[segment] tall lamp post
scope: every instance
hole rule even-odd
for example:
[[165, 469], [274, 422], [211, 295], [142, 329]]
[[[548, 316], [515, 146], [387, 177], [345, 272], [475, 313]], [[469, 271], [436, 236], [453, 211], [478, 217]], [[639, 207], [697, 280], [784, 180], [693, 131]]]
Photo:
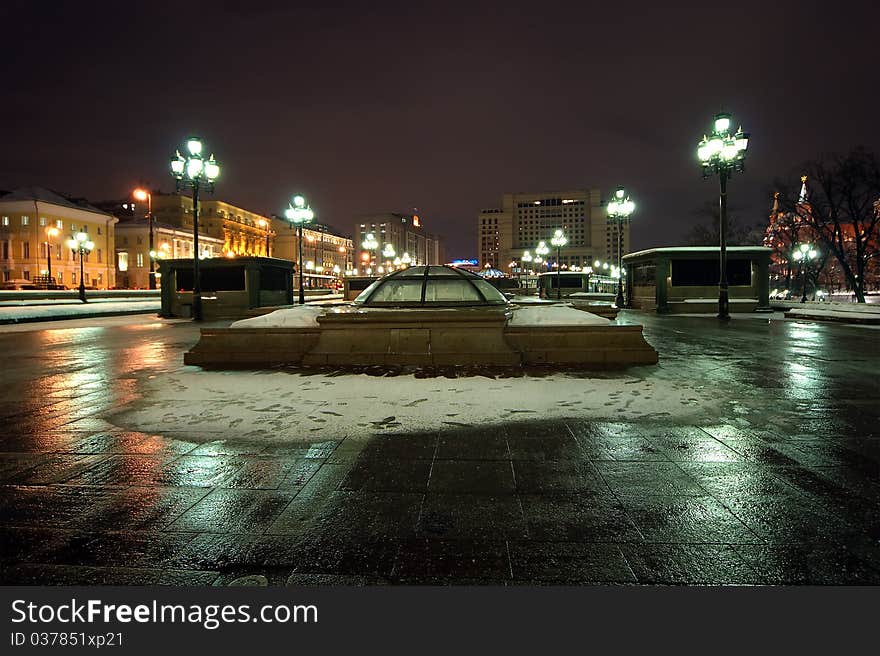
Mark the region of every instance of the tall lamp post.
[[295, 195], [290, 203], [289, 208], [285, 210], [285, 217], [291, 224], [297, 228], [298, 254], [298, 262], [297, 266], [299, 274], [299, 305], [305, 304], [304, 283], [304, 273], [302, 264], [302, 242], [303, 238], [302, 231], [304, 225], [312, 222], [314, 218], [314, 212], [306, 203], [305, 198], [301, 195]]
[[84, 274], [84, 256], [88, 254], [94, 249], [95, 245], [93, 241], [89, 240], [88, 234], [84, 232], [79, 232], [67, 240], [67, 245], [75, 255], [78, 253], [80, 262], [79, 299], [85, 304], [87, 301], [85, 293]]
[[560, 256], [561, 248], [567, 244], [567, 239], [561, 229], [556, 229], [552, 238], [551, 239], [551, 244], [556, 248], [557, 288], [557, 300], [561, 300], [561, 265]]
[[154, 221], [151, 203], [151, 194], [148, 190], [141, 188], [137, 188], [132, 192], [132, 196], [137, 200], [141, 202], [145, 201], [149, 204], [147, 213], [148, 223], [149, 268], [148, 283], [148, 288], [152, 290], [156, 290], [155, 261], [154, 236]]
[[[635, 208], [634, 202], [630, 199], [623, 187], [618, 187], [615, 192], [614, 195], [607, 205], [607, 215], [615, 221], [617, 230], [617, 269], [619, 274], [622, 272], [622, 229], [624, 224], [633, 212]], [[619, 275], [617, 294], [615, 302], [618, 308], [624, 307], [625, 303], [624, 299], [622, 275]]]
[[800, 264], [800, 270], [802, 286], [802, 297], [801, 302], [805, 303], [807, 299], [807, 293], [806, 270], [808, 263], [818, 256], [818, 252], [808, 243], [801, 243], [793, 254], [794, 259]]
[[365, 239], [362, 243], [362, 248], [369, 253], [370, 260], [369, 262], [370, 270], [372, 273], [372, 268], [374, 265], [375, 253], [378, 248], [379, 244], [373, 233], [366, 233]]
[[[527, 265], [531, 263], [533, 259], [531, 254], [527, 249], [523, 254], [521, 258], [521, 266], [522, 272], [520, 273], [525, 273], [524, 269], [526, 264]], [[527, 276], [526, 281], [527, 283]], [[522, 287], [522, 281], [521, 284]], [[522, 274], [521, 277], [522, 279]]]
[[191, 136], [186, 143], [187, 157], [182, 156], [179, 150], [171, 161], [171, 170], [176, 182], [176, 190], [187, 189], [192, 189], [193, 215], [193, 279], [192, 302], [192, 318], [196, 321], [201, 321], [203, 317], [202, 306], [200, 272], [200, 262], [198, 222], [199, 214], [199, 193], [202, 188], [213, 193], [215, 182], [220, 172], [220, 165], [216, 162], [213, 154], [205, 161], [202, 156], [203, 145], [200, 139]]
[[[549, 252], [549, 248], [544, 241], [540, 241], [535, 249], [536, 257], [534, 261], [537, 265], [545, 262], [545, 257]], [[538, 277], [536, 283], [538, 288], [538, 292], [539, 298], [541, 294], [540, 289], [540, 277]], [[548, 296], [549, 299], [549, 293]]]
[[52, 273], [51, 268], [51, 237], [57, 237], [60, 233], [59, 229], [53, 226], [51, 226], [46, 228], [46, 242], [47, 264], [47, 276], [51, 284]]
[[735, 134], [730, 134], [731, 116], [726, 113], [720, 113], [715, 116], [712, 134], [703, 138], [698, 145], [697, 154], [702, 166], [703, 177], [706, 178], [713, 174], [718, 175], [720, 187], [720, 270], [718, 319], [729, 320], [729, 305], [727, 271], [727, 181], [731, 176], [733, 171], [743, 171], [745, 154], [750, 136], [740, 128]]

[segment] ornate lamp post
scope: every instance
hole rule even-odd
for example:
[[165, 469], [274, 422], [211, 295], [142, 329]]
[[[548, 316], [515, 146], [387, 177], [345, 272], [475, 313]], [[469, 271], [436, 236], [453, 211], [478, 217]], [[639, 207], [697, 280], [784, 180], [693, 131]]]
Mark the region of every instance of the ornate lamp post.
[[[549, 248], [544, 241], [540, 241], [535, 249], [536, 256], [534, 260], [537, 265], [546, 262], [546, 256], [549, 252]], [[540, 297], [540, 278], [538, 278], [537, 284]], [[548, 296], [549, 299], [549, 293]]]
[[[618, 272], [622, 272], [622, 229], [624, 224], [629, 218], [635, 208], [634, 202], [630, 199], [623, 187], [618, 187], [615, 192], [614, 195], [607, 205], [607, 215], [615, 221], [617, 230], [617, 268]], [[615, 302], [618, 308], [622, 308], [625, 304], [623, 291], [622, 276], [619, 275], [617, 295]]]
[[720, 185], [720, 270], [718, 319], [729, 320], [729, 305], [727, 271], [727, 181], [731, 176], [733, 171], [742, 171], [744, 167], [744, 157], [748, 146], [749, 134], [743, 132], [741, 126], [735, 134], [730, 134], [731, 114], [721, 113], [715, 116], [714, 127], [711, 135], [703, 137], [698, 146], [697, 154], [702, 166], [704, 179], [715, 173], [718, 177]]
[[192, 316], [195, 321], [201, 321], [203, 317], [202, 308], [200, 273], [200, 262], [198, 221], [199, 215], [199, 193], [202, 188], [209, 192], [213, 192], [216, 178], [220, 175], [220, 165], [216, 162], [213, 154], [205, 161], [202, 156], [203, 145], [200, 139], [191, 136], [186, 143], [187, 157], [182, 156], [179, 150], [171, 161], [171, 170], [176, 182], [176, 190], [187, 189], [192, 189], [193, 215], [193, 269]]
[[51, 264], [51, 237], [57, 237], [61, 232], [54, 226], [46, 227], [46, 240], [47, 266], [47, 276], [51, 282], [52, 277]]
[[395, 257], [396, 253], [394, 248], [392, 244], [388, 243], [384, 246], [382, 254], [385, 259], [386, 269], [390, 268], [392, 261]]
[[802, 285], [802, 297], [801, 302], [805, 303], [807, 299], [807, 292], [806, 271], [808, 263], [813, 260], [818, 256], [818, 252], [808, 243], [803, 243], [798, 245], [797, 249], [794, 251], [793, 256], [800, 266], [800, 273]]
[[84, 274], [84, 256], [88, 254], [94, 249], [95, 245], [93, 241], [89, 240], [88, 234], [84, 232], [79, 232], [67, 240], [67, 246], [73, 251], [74, 255], [79, 254], [80, 266], [79, 299], [85, 304], [87, 301], [85, 293]]
[[373, 233], [366, 233], [365, 239], [362, 243], [362, 248], [369, 253], [370, 260], [369, 261], [370, 272], [375, 264], [375, 253], [379, 246], [379, 244]]
[[264, 219], [258, 219], [258, 225], [266, 231], [265, 240], [265, 251], [266, 257], [270, 257], [270, 237], [271, 229], [270, 222]]
[[290, 203], [289, 208], [285, 210], [285, 218], [291, 223], [291, 227], [296, 226], [297, 230], [298, 254], [298, 260], [297, 267], [299, 274], [299, 304], [303, 305], [305, 301], [304, 288], [304, 275], [302, 259], [302, 231], [304, 225], [312, 222], [314, 218], [314, 212], [306, 203], [305, 198], [301, 195], [295, 195]]
[[410, 266], [412, 259], [408, 252], [404, 252], [404, 253], [401, 258], [401, 262], [402, 264], [405, 268]]
[[557, 286], [557, 300], [561, 300], [561, 265], [560, 256], [561, 248], [567, 244], [567, 239], [561, 229], [556, 229], [552, 238], [551, 239], [551, 243], [556, 249], [556, 262], [557, 274], [556, 278]]
[[147, 215], [148, 221], [148, 236], [149, 258], [148, 288], [152, 290], [156, 290], [155, 261], [154, 236], [154, 220], [151, 203], [151, 193], [147, 190], [143, 188], [137, 188], [132, 192], [132, 196], [137, 200], [141, 202], [147, 201], [148, 207]]

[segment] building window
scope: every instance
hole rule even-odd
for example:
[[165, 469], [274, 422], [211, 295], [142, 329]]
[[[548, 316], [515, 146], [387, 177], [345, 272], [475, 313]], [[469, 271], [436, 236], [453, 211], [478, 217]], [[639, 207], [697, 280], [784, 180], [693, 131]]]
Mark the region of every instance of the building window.
[[55, 226], [60, 230], [64, 229], [63, 228], [63, 221], [59, 219], [55, 221]]
[[9, 241], [4, 241], [2, 244], [2, 259], [7, 260], [9, 259], [9, 248], [10, 244]]
[[143, 266], [143, 254], [139, 252], [136, 255], [136, 266], [140, 268], [144, 267]]
[[47, 221], [46, 217], [40, 217], [39, 221], [39, 225], [42, 227], [46, 226], [47, 225]]
[[9, 217], [7, 216], [3, 216], [2, 219], [2, 225], [5, 226], [9, 226]]
[[27, 259], [30, 257], [30, 246], [29, 242], [25, 241], [26, 242], [22, 242], [22, 258]]
[[29, 217], [22, 214], [21, 219], [21, 226], [25, 226], [29, 225]]
[[77, 273], [75, 272], [74, 271], [71, 275], [71, 279], [72, 285], [76, 285], [77, 283]]
[[119, 271], [124, 272], [128, 270], [128, 252], [119, 252], [117, 255], [117, 260], [118, 262], [117, 267]]
[[99, 226], [97, 229], [97, 235], [101, 235], [102, 234], [101, 229]]
[[57, 282], [59, 283], [63, 283], [63, 271], [58, 271], [57, 274]]
[[97, 261], [98, 263], [102, 263], [102, 251], [103, 250], [99, 249], [97, 251]]
[[98, 273], [97, 281], [99, 286], [103, 284], [103, 273]]

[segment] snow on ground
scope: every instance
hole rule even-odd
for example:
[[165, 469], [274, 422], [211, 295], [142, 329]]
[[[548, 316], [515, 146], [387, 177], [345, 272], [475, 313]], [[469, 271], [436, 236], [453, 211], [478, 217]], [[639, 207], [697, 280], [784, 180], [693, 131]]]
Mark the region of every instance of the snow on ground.
[[590, 325], [608, 325], [611, 321], [591, 313], [564, 305], [554, 305], [552, 306], [523, 307], [514, 310], [513, 315], [508, 324], [515, 327], [536, 326], [567, 326]]
[[143, 381], [143, 396], [110, 419], [117, 426], [149, 433], [168, 434], [203, 442], [218, 438], [280, 442], [367, 436], [377, 431], [424, 431], [461, 426], [477, 427], [494, 423], [572, 417], [625, 420], [664, 420], [674, 414], [677, 422], [719, 415], [722, 403], [717, 394], [698, 386], [686, 386], [670, 380], [648, 380], [624, 373], [605, 378], [592, 378], [560, 372], [542, 377], [487, 378], [482, 376], [418, 378], [414, 375], [372, 376], [365, 374], [217, 371], [204, 371], [194, 367], [186, 367]]
[[786, 313], [793, 318], [826, 318], [848, 321], [880, 321], [880, 310], [875, 310], [872, 312], [853, 309], [842, 310], [834, 309], [825, 309], [816, 307], [802, 308], [798, 307], [790, 310]]
[[279, 327], [294, 328], [318, 327], [317, 317], [321, 315], [326, 311], [325, 307], [310, 305], [302, 305], [273, 311], [264, 315], [237, 321], [231, 324], [230, 328], [275, 328]]
[[92, 316], [122, 312], [143, 313], [159, 311], [161, 303], [159, 299], [152, 300], [120, 301], [78, 303], [74, 305], [63, 304], [40, 305], [17, 307], [0, 307], [0, 321], [25, 321], [72, 318], [79, 316]]

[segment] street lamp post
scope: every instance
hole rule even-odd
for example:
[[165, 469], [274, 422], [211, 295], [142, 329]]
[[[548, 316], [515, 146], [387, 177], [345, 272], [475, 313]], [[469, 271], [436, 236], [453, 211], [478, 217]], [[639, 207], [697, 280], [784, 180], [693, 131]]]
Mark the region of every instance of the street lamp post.
[[392, 244], [386, 243], [383, 249], [382, 255], [385, 259], [386, 269], [389, 269], [392, 263], [392, 260], [396, 257], [396, 252]]
[[[527, 249], [523, 254], [521, 258], [521, 269], [524, 270], [520, 273], [525, 273], [524, 269], [526, 265], [531, 263], [533, 259], [531, 254]], [[528, 282], [527, 275], [526, 277], [526, 282]], [[520, 278], [522, 279], [522, 274]], [[522, 287], [522, 280], [521, 284]]]
[[301, 195], [295, 195], [287, 210], [285, 210], [285, 216], [292, 226], [296, 225], [298, 236], [298, 261], [297, 266], [299, 274], [299, 305], [305, 304], [304, 283], [304, 275], [302, 263], [302, 241], [303, 237], [302, 232], [304, 225], [312, 222], [314, 218], [314, 212], [306, 203], [305, 198]]
[[801, 302], [805, 303], [807, 299], [807, 293], [806, 270], [808, 263], [817, 257], [818, 253], [809, 243], [804, 243], [799, 245], [793, 254], [794, 259], [800, 264], [800, 270], [802, 286], [802, 297]]
[[[627, 221], [635, 208], [634, 202], [630, 199], [623, 187], [618, 187], [615, 192], [614, 195], [607, 205], [607, 215], [615, 221], [617, 230], [617, 270], [619, 274], [622, 272], [622, 229], [625, 221]], [[624, 307], [625, 303], [623, 291], [623, 284], [622, 275], [618, 275], [618, 279], [617, 294], [615, 302], [618, 308]]]
[[[536, 257], [533, 261], [537, 264], [535, 265], [545, 262], [545, 257], [549, 252], [549, 248], [544, 241], [540, 241], [535, 249]], [[538, 277], [537, 282], [538, 290], [538, 294], [540, 298], [541, 293], [540, 284], [540, 277]], [[548, 296], [549, 299], [549, 293]]]
[[362, 248], [369, 253], [370, 261], [370, 272], [375, 263], [375, 253], [378, 248], [379, 244], [373, 233], [367, 233], [363, 242], [362, 243]]
[[213, 154], [205, 161], [202, 156], [203, 145], [200, 139], [191, 136], [185, 144], [188, 154], [185, 158], [178, 150], [171, 162], [171, 170], [176, 182], [176, 190], [188, 188], [192, 189], [193, 215], [193, 278], [192, 301], [192, 318], [196, 321], [201, 321], [203, 317], [201, 292], [198, 220], [199, 216], [199, 193], [202, 188], [209, 192], [213, 192], [216, 180], [220, 173], [220, 165], [216, 162]]
[[59, 235], [60, 231], [54, 226], [46, 227], [46, 235], [47, 237], [46, 242], [47, 264], [47, 277], [49, 280], [49, 284], [51, 284], [52, 273], [51, 268], [51, 238]]
[[87, 301], [85, 293], [84, 274], [84, 256], [88, 254], [94, 249], [95, 245], [93, 241], [89, 240], [88, 234], [84, 232], [79, 232], [67, 240], [67, 246], [71, 249], [74, 254], [79, 254], [80, 266], [79, 299], [85, 304]]
[[135, 199], [142, 202], [146, 200], [148, 204], [148, 213], [147, 211], [148, 225], [149, 269], [148, 282], [148, 288], [152, 290], [156, 289], [155, 261], [154, 238], [154, 219], [152, 211], [151, 198], [151, 194], [148, 190], [141, 188], [137, 188], [132, 193]]
[[561, 300], [561, 263], [560, 256], [561, 248], [567, 244], [567, 239], [561, 229], [556, 229], [552, 238], [551, 239], [551, 244], [556, 248], [557, 254], [556, 260], [557, 276], [557, 300]]
[[719, 205], [720, 213], [720, 260], [719, 303], [718, 319], [729, 320], [729, 305], [727, 271], [727, 181], [731, 176], [733, 171], [742, 171], [750, 134], [743, 132], [741, 126], [735, 134], [730, 134], [731, 116], [726, 113], [720, 113], [715, 116], [712, 134], [703, 138], [698, 145], [697, 154], [702, 166], [704, 179], [715, 173], [719, 177], [720, 193]]

